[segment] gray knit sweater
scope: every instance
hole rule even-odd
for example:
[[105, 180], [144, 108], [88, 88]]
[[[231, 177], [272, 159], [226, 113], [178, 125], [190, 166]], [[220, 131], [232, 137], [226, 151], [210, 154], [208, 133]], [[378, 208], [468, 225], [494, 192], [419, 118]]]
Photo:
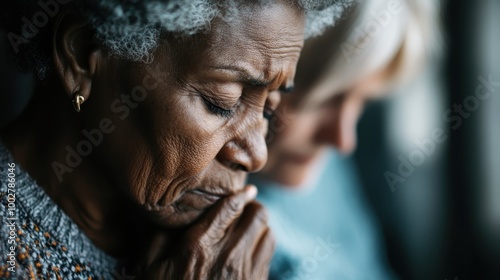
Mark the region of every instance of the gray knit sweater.
[[0, 142], [0, 279], [115, 279], [114, 275], [120, 275], [121, 271], [115, 271], [116, 261], [96, 247], [92, 243], [73, 221], [56, 205], [36, 182], [14, 162], [8, 150]]

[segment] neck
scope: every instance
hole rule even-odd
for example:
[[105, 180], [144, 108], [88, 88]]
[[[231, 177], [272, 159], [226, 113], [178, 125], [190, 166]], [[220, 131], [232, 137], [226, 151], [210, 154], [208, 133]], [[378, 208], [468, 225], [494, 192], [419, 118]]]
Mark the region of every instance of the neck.
[[[116, 257], [122, 255], [127, 242], [127, 233], [131, 233], [127, 226], [132, 218], [126, 211], [132, 209], [127, 199], [111, 182], [93, 158], [92, 153], [84, 158], [74, 154], [70, 155], [70, 150], [76, 151], [79, 144], [84, 138], [81, 132], [83, 128], [76, 112], [72, 110], [71, 101], [64, 100], [33, 100], [21, 118], [2, 132], [2, 140], [11, 153], [14, 159], [46, 192], [98, 247], [107, 253]], [[51, 94], [40, 94], [45, 98]], [[37, 104], [36, 109], [32, 104]]]

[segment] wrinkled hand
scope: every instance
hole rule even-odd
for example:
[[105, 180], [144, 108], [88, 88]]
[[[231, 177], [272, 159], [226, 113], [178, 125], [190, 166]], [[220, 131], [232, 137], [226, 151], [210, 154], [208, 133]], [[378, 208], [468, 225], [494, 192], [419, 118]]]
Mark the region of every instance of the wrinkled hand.
[[169, 239], [163, 234], [156, 234], [152, 241], [151, 248], [148, 253], [147, 263], [143, 270], [144, 276], [139, 279], [253, 279], [268, 279], [269, 264], [274, 250], [274, 240], [267, 224], [267, 216], [263, 207], [253, 200], [256, 195], [256, 187], [248, 186], [244, 191], [222, 199], [215, 204], [204, 217], [186, 231], [174, 247], [166, 245]]

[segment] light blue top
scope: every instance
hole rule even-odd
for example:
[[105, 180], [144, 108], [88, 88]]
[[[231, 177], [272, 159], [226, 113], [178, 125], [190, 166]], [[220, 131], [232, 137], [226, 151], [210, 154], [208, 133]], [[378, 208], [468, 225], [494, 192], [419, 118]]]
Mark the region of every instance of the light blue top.
[[249, 181], [259, 187], [259, 200], [267, 207], [270, 218], [270, 224], [277, 242], [276, 251], [272, 261], [270, 279], [305, 279], [309, 280], [356, 279], [370, 280], [385, 279], [394, 279], [388, 268], [385, 256], [382, 252], [383, 246], [377, 225], [366, 204], [361, 193], [360, 186], [351, 161], [338, 155], [335, 151], [329, 149], [321, 163], [317, 166], [315, 180], [308, 180], [307, 186], [298, 190], [290, 190], [275, 184], [259, 180], [254, 176]]

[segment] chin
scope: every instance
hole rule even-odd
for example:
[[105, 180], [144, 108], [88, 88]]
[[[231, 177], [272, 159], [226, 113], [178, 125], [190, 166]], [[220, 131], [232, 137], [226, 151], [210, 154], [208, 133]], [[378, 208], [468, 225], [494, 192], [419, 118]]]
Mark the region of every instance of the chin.
[[173, 201], [164, 206], [158, 205], [146, 205], [145, 208], [146, 215], [151, 222], [161, 227], [172, 228], [178, 228], [188, 226], [194, 222], [214, 205], [219, 200], [226, 196], [224, 195], [215, 195], [200, 191], [186, 191]]
[[307, 180], [307, 170], [295, 170], [285, 168], [285, 169], [281, 170], [277, 172], [270, 172], [275, 175], [268, 178], [274, 182], [279, 184], [283, 187], [289, 189], [302, 189], [306, 187], [305, 184]]
[[287, 180], [282, 182], [284, 183], [280, 183], [284, 188], [292, 190], [301, 190], [307, 188], [307, 185], [305, 184], [306, 180], [306, 178], [299, 178], [301, 179]]
[[308, 188], [311, 177], [316, 176], [316, 168], [318, 168], [318, 157], [315, 157], [305, 163], [298, 163], [290, 161], [283, 161], [273, 168], [268, 170], [265, 176], [271, 181], [279, 184], [285, 188], [292, 190], [299, 190], [303, 189]]
[[157, 226], [164, 228], [180, 228], [185, 227], [190, 225], [198, 219], [206, 210], [204, 211], [192, 209], [186, 209], [181, 211], [175, 210], [146, 211], [148, 212], [146, 214], [151, 222]]

